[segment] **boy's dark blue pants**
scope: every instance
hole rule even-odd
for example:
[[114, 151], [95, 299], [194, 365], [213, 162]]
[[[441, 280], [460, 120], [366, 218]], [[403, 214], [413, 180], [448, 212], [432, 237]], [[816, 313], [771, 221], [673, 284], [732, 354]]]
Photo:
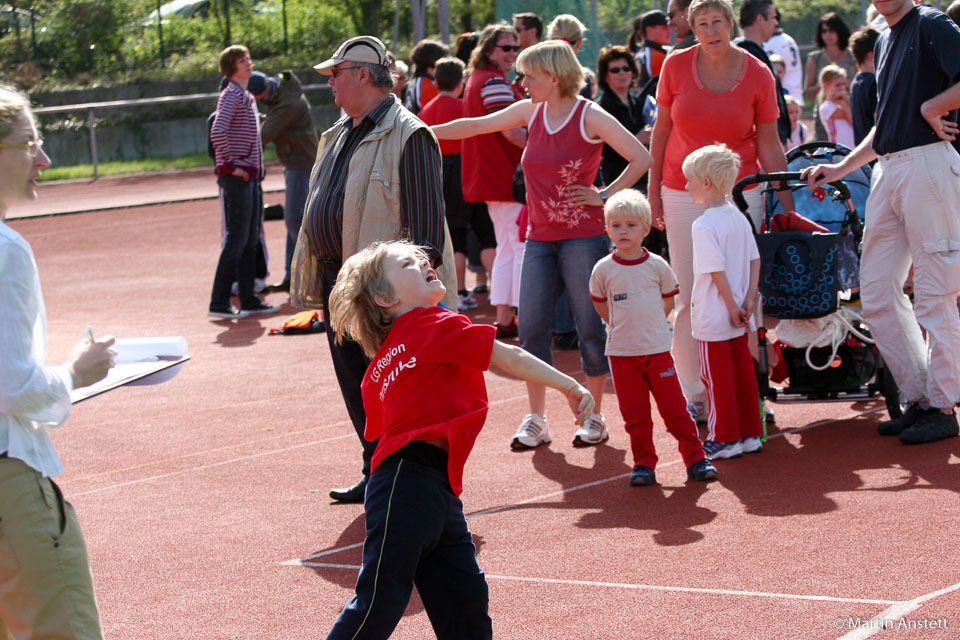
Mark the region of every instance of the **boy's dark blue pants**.
[[438, 639], [487, 639], [492, 637], [492, 624], [488, 612], [488, 591], [483, 572], [476, 561], [474, 544], [466, 523], [461, 502], [450, 489], [446, 472], [394, 456], [387, 459], [371, 476], [365, 494], [366, 537], [355, 595], [346, 606], [328, 635], [328, 639], [361, 639], [388, 638], [403, 615], [415, 583]]

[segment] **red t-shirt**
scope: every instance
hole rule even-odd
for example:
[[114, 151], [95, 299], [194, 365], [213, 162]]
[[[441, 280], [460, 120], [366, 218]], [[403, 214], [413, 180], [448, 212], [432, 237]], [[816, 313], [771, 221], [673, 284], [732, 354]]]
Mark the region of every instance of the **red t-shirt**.
[[462, 479], [465, 462], [484, 423], [488, 407], [487, 395], [483, 373], [489, 366], [496, 330], [492, 325], [472, 324], [468, 318], [439, 307], [414, 309], [396, 319], [386, 339], [366, 371], [361, 388], [366, 417], [365, 439], [380, 439], [371, 462], [371, 471], [375, 471], [385, 458], [413, 441], [446, 439], [449, 444], [448, 475], [452, 490], [458, 496], [462, 491]]
[[[459, 98], [438, 95], [423, 107], [418, 115], [423, 122], [428, 125], [443, 124], [462, 117], [463, 100]], [[441, 152], [443, 156], [461, 154], [461, 140], [439, 140]]]
[[567, 188], [576, 185], [592, 185], [596, 177], [602, 153], [603, 141], [587, 139], [585, 131], [585, 116], [588, 108], [600, 108], [590, 101], [578, 96], [577, 102], [565, 121], [555, 131], [550, 131], [546, 115], [545, 103], [538, 104], [529, 123], [529, 137], [521, 159], [525, 178], [528, 221], [527, 238], [547, 242], [594, 236], [605, 232], [603, 207], [572, 204], [567, 201]]
[[671, 53], [664, 61], [657, 90], [657, 102], [671, 108], [672, 127], [666, 145], [661, 179], [664, 186], [677, 190], [684, 190], [686, 180], [682, 172], [682, 164], [687, 155], [698, 148], [715, 143], [723, 143], [740, 155], [741, 163], [738, 179], [760, 171], [757, 159], [756, 124], [777, 121], [779, 114], [774, 77], [767, 66], [745, 51], [739, 79], [730, 90], [722, 93], [711, 92], [701, 84], [697, 70], [697, 62], [701, 47], [697, 46]]
[[[516, 167], [520, 161], [522, 150], [508, 141], [501, 132], [472, 136], [462, 141], [462, 160], [461, 169], [464, 200], [468, 202], [513, 202], [513, 178]], [[463, 98], [463, 117], [483, 116], [504, 108], [521, 99], [502, 73], [492, 67], [475, 70], [468, 79]]]

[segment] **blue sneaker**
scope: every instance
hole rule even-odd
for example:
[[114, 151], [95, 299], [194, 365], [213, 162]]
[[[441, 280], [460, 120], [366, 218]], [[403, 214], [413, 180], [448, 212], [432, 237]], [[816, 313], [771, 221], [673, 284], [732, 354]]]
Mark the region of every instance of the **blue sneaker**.
[[743, 449], [739, 440], [730, 442], [719, 442], [708, 440], [702, 444], [707, 457], [710, 460], [736, 458], [743, 456]]
[[708, 481], [718, 479], [718, 471], [706, 457], [688, 466], [687, 471], [688, 479], [699, 481]]
[[644, 486], [654, 484], [656, 483], [655, 470], [648, 466], [639, 465], [634, 467], [629, 480], [631, 486]]

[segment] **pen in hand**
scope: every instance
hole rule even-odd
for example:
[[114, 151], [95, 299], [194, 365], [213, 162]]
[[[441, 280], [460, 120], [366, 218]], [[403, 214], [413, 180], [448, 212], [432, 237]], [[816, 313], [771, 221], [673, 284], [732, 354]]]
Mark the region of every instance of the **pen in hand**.
[[95, 341], [94, 335], [91, 326], [87, 325], [85, 329], [85, 333], [86, 337], [92, 345]]

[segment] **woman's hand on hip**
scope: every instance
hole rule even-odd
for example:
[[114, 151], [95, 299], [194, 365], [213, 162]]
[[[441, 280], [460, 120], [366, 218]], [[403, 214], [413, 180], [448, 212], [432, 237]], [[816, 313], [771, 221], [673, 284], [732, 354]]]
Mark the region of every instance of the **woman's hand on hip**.
[[594, 187], [587, 185], [572, 185], [566, 189], [567, 201], [571, 206], [603, 206], [604, 202], [599, 193]]

